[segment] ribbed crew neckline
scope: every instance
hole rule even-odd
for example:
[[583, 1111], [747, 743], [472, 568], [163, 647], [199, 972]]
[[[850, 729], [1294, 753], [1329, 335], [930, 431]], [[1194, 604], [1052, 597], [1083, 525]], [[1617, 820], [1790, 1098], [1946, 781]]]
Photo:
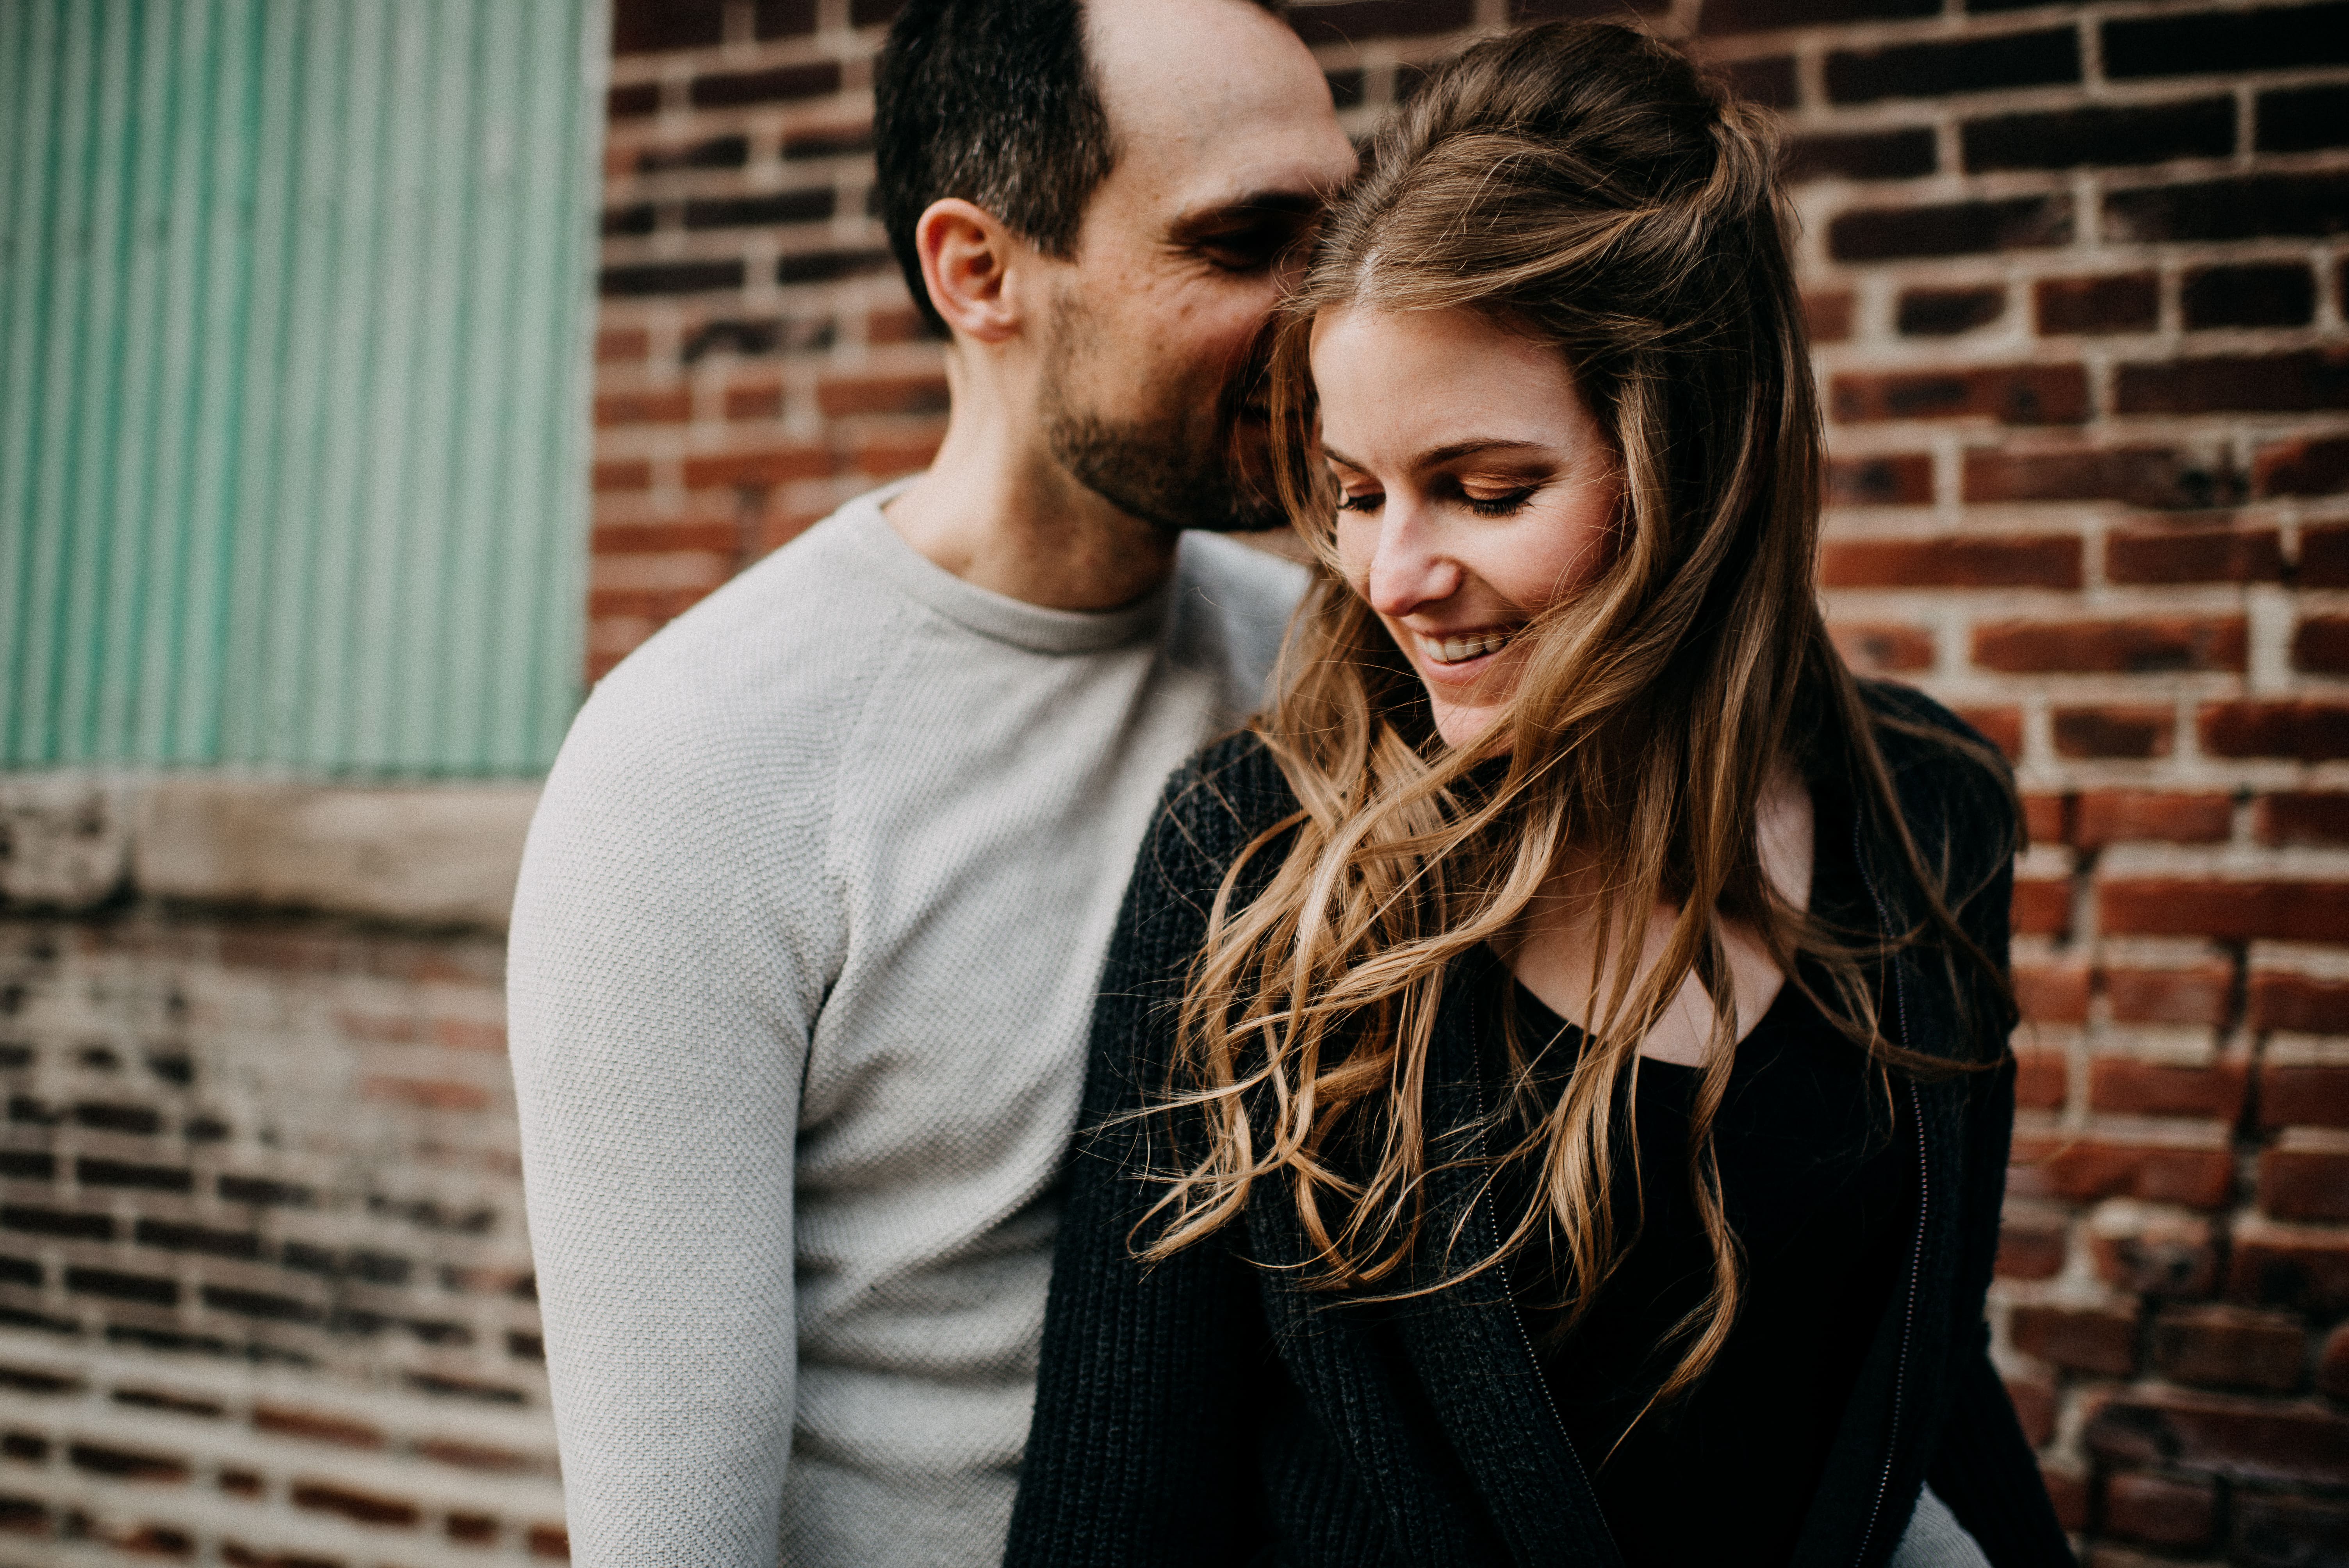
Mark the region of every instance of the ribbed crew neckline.
[[1174, 593], [1172, 580], [1129, 604], [1109, 612], [1075, 612], [1039, 606], [968, 583], [930, 561], [895, 531], [881, 507], [913, 482], [909, 477], [843, 505], [839, 521], [862, 556], [895, 588], [938, 614], [979, 635], [1043, 655], [1074, 655], [1104, 652], [1141, 641], [1161, 631]]

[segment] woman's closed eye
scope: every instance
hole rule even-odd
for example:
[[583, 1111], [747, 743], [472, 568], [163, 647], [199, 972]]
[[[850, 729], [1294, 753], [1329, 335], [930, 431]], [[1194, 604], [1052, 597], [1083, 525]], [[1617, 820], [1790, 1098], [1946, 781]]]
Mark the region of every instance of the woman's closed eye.
[[1382, 505], [1385, 498], [1382, 491], [1342, 492], [1337, 510], [1359, 513], [1375, 513]]

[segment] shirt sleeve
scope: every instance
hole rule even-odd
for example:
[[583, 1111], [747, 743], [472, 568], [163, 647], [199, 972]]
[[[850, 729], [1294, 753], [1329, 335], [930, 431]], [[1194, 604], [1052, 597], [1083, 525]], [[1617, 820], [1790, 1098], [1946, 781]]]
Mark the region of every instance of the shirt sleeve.
[[590, 700], [553, 772], [530, 833], [512, 927], [508, 993], [525, 1184], [574, 1564], [581, 1568], [695, 1564], [774, 1568], [795, 1396], [793, 1164], [802, 1074], [827, 959], [821, 789], [766, 761], [728, 715], [625, 686], [626, 670]]

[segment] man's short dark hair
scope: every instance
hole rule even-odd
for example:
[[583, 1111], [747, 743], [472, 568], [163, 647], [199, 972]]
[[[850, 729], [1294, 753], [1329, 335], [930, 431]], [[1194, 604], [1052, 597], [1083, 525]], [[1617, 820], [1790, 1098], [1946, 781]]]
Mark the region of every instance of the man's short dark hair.
[[[947, 330], [926, 290], [915, 241], [916, 222], [932, 202], [949, 196], [967, 200], [988, 211], [1045, 254], [1065, 259], [1072, 255], [1085, 207], [1116, 160], [1109, 119], [1084, 48], [1081, 0], [905, 0], [875, 67], [874, 138], [879, 214], [915, 301], [941, 335]], [[1254, 0], [1277, 14], [1280, 0]]]

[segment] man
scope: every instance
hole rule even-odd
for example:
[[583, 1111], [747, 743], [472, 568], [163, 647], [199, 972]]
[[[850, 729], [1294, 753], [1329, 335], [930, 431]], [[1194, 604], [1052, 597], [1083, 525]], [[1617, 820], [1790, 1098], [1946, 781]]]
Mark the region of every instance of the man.
[[885, 217], [916, 294], [951, 334], [949, 433], [926, 475], [852, 503], [669, 626], [600, 685], [564, 746], [533, 828], [513, 921], [510, 990], [525, 1168], [575, 1562], [585, 1565], [996, 1563], [1029, 1418], [1062, 1156], [1077, 1110], [1094, 980], [1132, 858], [1167, 770], [1256, 704], [1299, 575], [1237, 542], [1179, 531], [1264, 527], [1261, 419], [1248, 409], [1251, 357], [1293, 245], [1354, 160], [1312, 58], [1274, 14], [1243, 0], [913, 0], [878, 71], [876, 139]]

